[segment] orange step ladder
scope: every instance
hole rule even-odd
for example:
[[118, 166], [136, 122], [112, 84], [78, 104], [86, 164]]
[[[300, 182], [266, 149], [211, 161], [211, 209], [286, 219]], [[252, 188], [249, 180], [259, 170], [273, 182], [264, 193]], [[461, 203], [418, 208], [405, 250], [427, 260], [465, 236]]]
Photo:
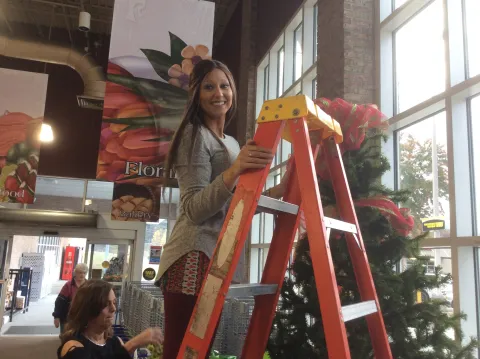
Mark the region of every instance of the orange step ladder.
[[[227, 297], [255, 296], [255, 304], [241, 358], [246, 359], [261, 359], [265, 351], [290, 255], [300, 220], [300, 212], [304, 213], [315, 279], [323, 322], [329, 359], [351, 359], [344, 322], [362, 317], [366, 317], [376, 359], [391, 359], [392, 355], [378, 300], [338, 145], [343, 139], [340, 125], [304, 95], [266, 101], [257, 120], [258, 126], [254, 139], [257, 145], [276, 151], [279, 142], [282, 137], [293, 144], [293, 153], [290, 164], [291, 168], [283, 201], [261, 196], [270, 168], [253, 171], [241, 175], [203, 285], [178, 355], [177, 359], [201, 359], [205, 358]], [[278, 215], [261, 282], [257, 284], [230, 285], [254, 217], [258, 210]], [[329, 244], [330, 229], [345, 231], [349, 251], [362, 301], [357, 304], [341, 307]], [[318, 150], [324, 151], [337, 201], [337, 209], [342, 221], [324, 217], [314, 162]], [[309, 134], [313, 130], [319, 135], [320, 143], [312, 150]]]

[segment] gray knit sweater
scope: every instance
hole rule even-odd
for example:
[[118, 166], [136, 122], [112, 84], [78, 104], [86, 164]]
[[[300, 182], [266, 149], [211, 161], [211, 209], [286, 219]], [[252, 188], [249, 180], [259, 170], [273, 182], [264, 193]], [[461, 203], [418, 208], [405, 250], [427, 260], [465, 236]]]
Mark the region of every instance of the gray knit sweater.
[[[216, 244], [233, 195], [227, 188], [223, 181], [222, 172], [229, 168], [240, 152], [239, 144], [233, 137], [227, 136], [222, 140], [229, 153], [227, 154], [214, 135], [206, 128], [200, 127], [194, 146], [190, 166], [188, 160], [189, 150], [191, 145], [192, 125], [188, 125], [185, 130], [180, 143], [174, 167], [180, 190], [180, 211], [169, 240], [164, 247], [160, 262], [158, 274], [155, 281], [157, 282], [171, 265], [188, 252], [196, 250], [205, 253], [209, 258], [213, 256]], [[244, 254], [243, 253], [234, 276], [234, 282], [244, 282]]]

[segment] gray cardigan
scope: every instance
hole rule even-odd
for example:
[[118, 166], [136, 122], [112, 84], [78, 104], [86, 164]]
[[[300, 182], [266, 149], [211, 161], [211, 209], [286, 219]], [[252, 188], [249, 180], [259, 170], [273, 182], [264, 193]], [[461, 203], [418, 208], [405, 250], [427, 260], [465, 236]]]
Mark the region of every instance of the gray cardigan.
[[[157, 282], [171, 265], [188, 252], [196, 250], [205, 253], [209, 258], [213, 256], [216, 244], [233, 195], [227, 188], [223, 181], [222, 173], [231, 166], [240, 151], [239, 143], [232, 137], [226, 136], [222, 140], [228, 150], [228, 155], [214, 134], [204, 127], [200, 127], [194, 144], [190, 166], [188, 159], [193, 126], [187, 125], [178, 148], [177, 157], [174, 167], [180, 190], [180, 209], [178, 217], [170, 237], [165, 246], [161, 258], [158, 273], [155, 281]], [[244, 281], [244, 265], [245, 261], [243, 252], [233, 280], [240, 283]]]

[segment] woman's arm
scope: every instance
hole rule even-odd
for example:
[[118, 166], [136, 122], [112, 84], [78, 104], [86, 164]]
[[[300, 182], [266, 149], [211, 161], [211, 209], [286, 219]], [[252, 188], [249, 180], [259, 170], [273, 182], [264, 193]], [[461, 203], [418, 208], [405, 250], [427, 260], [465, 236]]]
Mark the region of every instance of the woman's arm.
[[160, 328], [149, 328], [144, 331], [124, 344], [122, 340], [119, 337], [119, 341], [123, 344], [125, 349], [127, 350], [129, 354], [133, 354], [136, 349], [146, 346], [150, 344], [157, 345], [161, 345], [163, 342], [163, 334]]
[[285, 187], [283, 184], [279, 184], [275, 186], [268, 189], [263, 193], [265, 196], [273, 198], [278, 199], [282, 198], [284, 194]]

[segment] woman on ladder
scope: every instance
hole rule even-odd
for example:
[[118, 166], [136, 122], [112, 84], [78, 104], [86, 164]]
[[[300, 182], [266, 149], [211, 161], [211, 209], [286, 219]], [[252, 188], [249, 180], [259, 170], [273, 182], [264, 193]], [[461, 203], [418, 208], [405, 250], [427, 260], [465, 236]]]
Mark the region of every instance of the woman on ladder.
[[[165, 246], [161, 257], [159, 270], [155, 282], [163, 291], [165, 304], [165, 338], [163, 352], [163, 359], [175, 359], [179, 350], [218, 239], [238, 178], [244, 171], [252, 169], [261, 169], [271, 163], [273, 155], [269, 149], [259, 147], [250, 139], [241, 150], [237, 141], [223, 132], [234, 116], [237, 104], [237, 93], [232, 74], [224, 64], [214, 60], [202, 60], [194, 67], [190, 76], [189, 99], [184, 117], [172, 141], [165, 169], [166, 177], [173, 170], [178, 180], [180, 191], [180, 212], [168, 242]], [[245, 266], [243, 255], [234, 276], [234, 282], [239, 283], [243, 281]], [[281, 183], [267, 191], [269, 196], [279, 198], [283, 196], [284, 184], [283, 178]]]

